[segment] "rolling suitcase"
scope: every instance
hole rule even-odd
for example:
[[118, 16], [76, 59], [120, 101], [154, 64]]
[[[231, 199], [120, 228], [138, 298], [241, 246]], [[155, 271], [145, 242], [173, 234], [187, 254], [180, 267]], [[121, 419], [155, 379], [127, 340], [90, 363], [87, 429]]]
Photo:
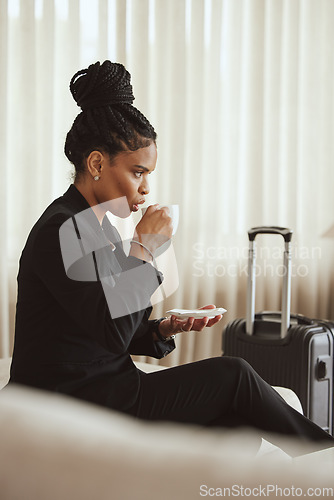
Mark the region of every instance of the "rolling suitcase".
[[[291, 243], [292, 231], [286, 228], [274, 227], [257, 227], [248, 231], [249, 249], [247, 303], [246, 319], [236, 319], [228, 323], [223, 332], [223, 355], [242, 357], [251, 364], [261, 377], [270, 384], [290, 388], [298, 395], [305, 415], [333, 436], [333, 341], [334, 323], [323, 320], [311, 319], [299, 314], [290, 314], [291, 270]], [[265, 311], [255, 314], [255, 237], [259, 234], [280, 234], [284, 239], [285, 244], [284, 255], [284, 266], [282, 296], [282, 312], [276, 312]]]

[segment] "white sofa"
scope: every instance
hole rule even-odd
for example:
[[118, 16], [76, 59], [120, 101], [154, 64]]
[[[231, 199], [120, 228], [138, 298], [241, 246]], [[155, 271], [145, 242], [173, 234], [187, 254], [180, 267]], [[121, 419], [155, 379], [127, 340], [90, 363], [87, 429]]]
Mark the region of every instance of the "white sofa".
[[[0, 392], [0, 499], [5, 500], [168, 500], [175, 499], [190, 500], [208, 496], [247, 496], [251, 498], [259, 496], [302, 496], [309, 494], [324, 497], [334, 493], [334, 449], [312, 453], [293, 459], [265, 441], [259, 452], [255, 453], [253, 445], [254, 435], [249, 430], [231, 431], [209, 430], [194, 426], [163, 423], [148, 423], [63, 396], [21, 387], [9, 387]], [[0, 389], [8, 380], [10, 359], [0, 361]], [[283, 390], [283, 394], [295, 405], [299, 405], [298, 399], [291, 391]], [[298, 447], [300, 453], [306, 453], [300, 443], [289, 440], [291, 447]], [[140, 364], [140, 368], [147, 371], [160, 368], [153, 365]]]

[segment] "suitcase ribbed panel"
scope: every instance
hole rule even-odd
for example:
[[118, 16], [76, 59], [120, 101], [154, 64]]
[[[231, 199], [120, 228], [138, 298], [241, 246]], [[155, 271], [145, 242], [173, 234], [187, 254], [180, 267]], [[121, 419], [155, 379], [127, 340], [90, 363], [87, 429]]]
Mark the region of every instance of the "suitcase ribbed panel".
[[[300, 356], [301, 346], [295, 336], [292, 343], [281, 343], [279, 338], [277, 342], [261, 344], [255, 336], [251, 337], [245, 333], [245, 320], [236, 320], [226, 327], [223, 338], [224, 340], [223, 351], [225, 355], [240, 357], [248, 361], [258, 374], [271, 385], [278, 385], [293, 389], [301, 400], [304, 412], [306, 412], [305, 404], [307, 399], [305, 392], [305, 372], [307, 371], [303, 365], [308, 363], [304, 356]], [[298, 353], [298, 359], [302, 359], [303, 363], [296, 362], [296, 353]], [[300, 384], [303, 379], [304, 384]]]

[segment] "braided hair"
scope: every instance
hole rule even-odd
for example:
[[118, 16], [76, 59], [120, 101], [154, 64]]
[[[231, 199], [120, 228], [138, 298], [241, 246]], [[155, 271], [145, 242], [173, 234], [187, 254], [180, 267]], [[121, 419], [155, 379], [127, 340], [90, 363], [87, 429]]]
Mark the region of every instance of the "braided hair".
[[75, 119], [71, 128], [66, 137], [64, 150], [67, 157], [75, 167], [77, 178], [83, 174], [85, 169], [85, 160], [92, 151], [97, 150], [109, 153], [110, 160], [119, 153], [126, 150], [135, 151], [156, 141], [156, 135], [155, 130], [143, 114], [132, 105], [134, 98], [130, 81], [130, 75], [123, 65], [106, 60], [101, 64], [97, 62], [86, 69], [77, 72], [70, 81], [70, 90], [75, 100], [82, 111]]

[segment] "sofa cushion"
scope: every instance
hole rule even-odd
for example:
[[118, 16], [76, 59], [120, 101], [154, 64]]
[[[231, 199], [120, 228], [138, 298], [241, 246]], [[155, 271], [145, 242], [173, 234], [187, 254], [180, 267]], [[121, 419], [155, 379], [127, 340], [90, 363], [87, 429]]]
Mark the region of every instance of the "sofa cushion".
[[[154, 500], [158, 499], [192, 500], [201, 496], [208, 496], [222, 488], [249, 488], [248, 492], [260, 485], [275, 485], [279, 488], [302, 488], [304, 492], [309, 487], [334, 487], [334, 481], [332, 471], [334, 462], [315, 454], [315, 459], [300, 463], [296, 460], [283, 460], [274, 456], [254, 458], [253, 434], [247, 430], [235, 432], [163, 423], [146, 423], [124, 415], [63, 396], [14, 386], [3, 389], [0, 395], [0, 487], [2, 500], [59, 500], [64, 498], [74, 500], [90, 500], [95, 497], [100, 500], [121, 499]], [[303, 453], [302, 445], [289, 440], [291, 446], [298, 446]]]

